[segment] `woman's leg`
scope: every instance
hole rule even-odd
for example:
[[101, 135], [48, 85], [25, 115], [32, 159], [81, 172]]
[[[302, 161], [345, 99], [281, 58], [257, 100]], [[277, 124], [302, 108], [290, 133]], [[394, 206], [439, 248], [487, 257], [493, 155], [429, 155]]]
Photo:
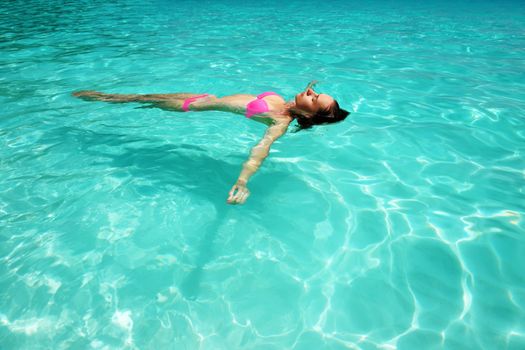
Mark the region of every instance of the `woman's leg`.
[[[112, 103], [126, 103], [130, 102], [143, 103], [149, 103], [153, 107], [174, 111], [182, 111], [182, 106], [185, 99], [197, 96], [202, 96], [202, 94], [188, 93], [160, 94], [110, 94], [94, 91], [81, 91], [72, 93], [74, 94], [72, 95], [88, 101], [100, 101]], [[204, 99], [213, 100], [217, 98], [213, 95], [209, 95]]]

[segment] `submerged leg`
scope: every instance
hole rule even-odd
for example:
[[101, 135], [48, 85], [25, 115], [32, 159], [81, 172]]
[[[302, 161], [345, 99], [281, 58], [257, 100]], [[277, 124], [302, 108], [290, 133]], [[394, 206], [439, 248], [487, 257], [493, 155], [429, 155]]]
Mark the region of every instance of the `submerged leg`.
[[162, 94], [111, 94], [95, 91], [86, 91], [82, 91], [74, 92], [73, 95], [82, 99], [90, 101], [99, 101], [119, 103], [134, 102], [154, 102], [170, 100], [175, 99], [184, 99], [192, 97], [201, 95], [202, 94], [186, 93]]
[[[73, 93], [73, 96], [89, 101], [100, 101], [112, 103], [126, 103], [130, 102], [143, 103], [149, 103], [153, 107], [174, 111], [182, 111], [182, 107], [185, 99], [202, 95], [203, 94], [187, 93], [161, 94], [111, 94], [94, 91], [79, 91]], [[209, 99], [213, 99], [216, 97], [209, 94]]]

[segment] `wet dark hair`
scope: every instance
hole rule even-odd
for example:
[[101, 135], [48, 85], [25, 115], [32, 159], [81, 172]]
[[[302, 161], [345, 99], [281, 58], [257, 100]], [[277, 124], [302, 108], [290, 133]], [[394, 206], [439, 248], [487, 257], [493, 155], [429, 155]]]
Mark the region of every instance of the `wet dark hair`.
[[345, 119], [345, 118], [351, 113], [341, 108], [340, 109], [338, 102], [334, 100], [332, 104], [328, 109], [319, 111], [311, 117], [307, 116], [303, 111], [299, 109], [294, 107], [290, 108], [289, 112], [293, 118], [297, 120], [298, 124], [298, 128], [294, 131], [297, 132], [304, 129], [308, 129], [315, 125], [328, 124], [339, 122]]

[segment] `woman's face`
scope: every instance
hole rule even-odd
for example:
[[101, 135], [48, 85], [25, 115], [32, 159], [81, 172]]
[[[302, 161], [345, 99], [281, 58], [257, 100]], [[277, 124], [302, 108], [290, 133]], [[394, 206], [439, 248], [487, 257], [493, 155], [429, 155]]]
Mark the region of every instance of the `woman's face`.
[[309, 88], [305, 91], [296, 95], [295, 98], [295, 103], [296, 107], [304, 111], [313, 115], [314, 114], [321, 110], [328, 110], [335, 100], [332, 97], [326, 94], [318, 94]]

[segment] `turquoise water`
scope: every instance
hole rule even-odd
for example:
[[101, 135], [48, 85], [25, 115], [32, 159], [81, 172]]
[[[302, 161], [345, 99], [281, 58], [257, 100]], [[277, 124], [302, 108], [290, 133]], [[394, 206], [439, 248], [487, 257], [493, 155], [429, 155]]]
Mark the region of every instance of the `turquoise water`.
[[[113, 2], [3, 2], [0, 11], [0, 349], [525, 349], [525, 158], [525, 7], [523, 2], [403, 2], [330, 2], [200, 2], [136, 1]], [[225, 200], [251, 147], [264, 132], [265, 127], [239, 116], [216, 112], [182, 114], [124, 104], [87, 103], [69, 96], [73, 90], [88, 89], [120, 93], [208, 92], [218, 95], [275, 91], [289, 99], [312, 79], [320, 80], [319, 91], [331, 94], [353, 114], [344, 123], [286, 135], [274, 145], [271, 155], [249, 185], [252, 195], [244, 206], [227, 206]]]

